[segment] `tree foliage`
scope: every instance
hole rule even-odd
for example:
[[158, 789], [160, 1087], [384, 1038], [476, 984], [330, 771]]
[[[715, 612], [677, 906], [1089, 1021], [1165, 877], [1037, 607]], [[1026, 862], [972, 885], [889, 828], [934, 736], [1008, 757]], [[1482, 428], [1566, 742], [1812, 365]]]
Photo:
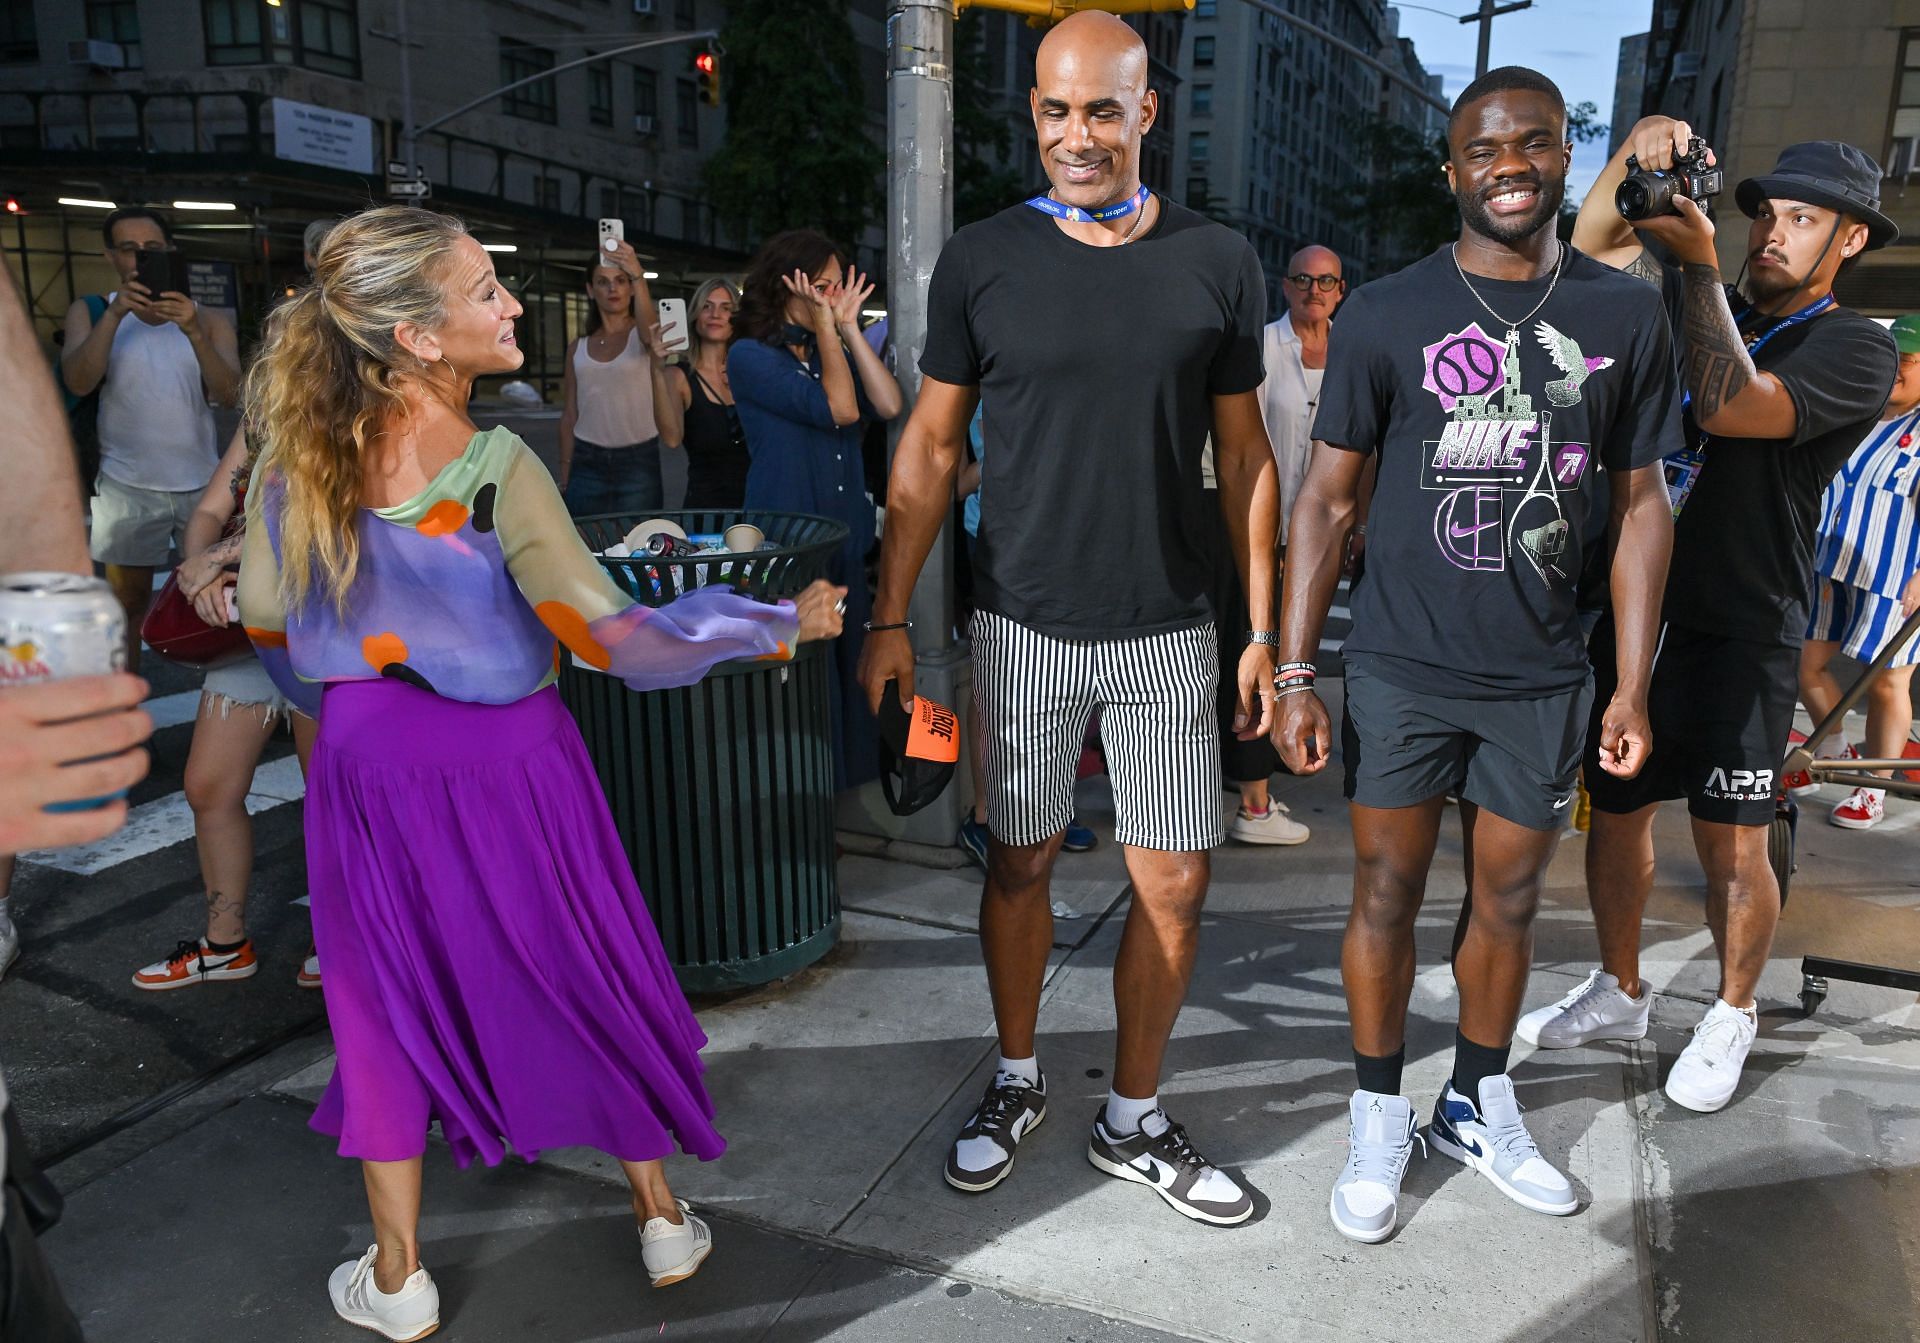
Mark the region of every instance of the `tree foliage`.
[[986, 80], [986, 16], [979, 10], [966, 10], [955, 23], [953, 80], [954, 222], [955, 228], [986, 218], [1020, 198], [1030, 186], [1009, 163], [1014, 141], [1008, 113], [993, 97]]
[[705, 167], [708, 195], [718, 213], [757, 238], [795, 227], [816, 227], [846, 246], [853, 244], [881, 210], [885, 153], [871, 138], [860, 80], [859, 51], [847, 17], [846, 0], [733, 0], [722, 32], [724, 84], [728, 117], [726, 140]]

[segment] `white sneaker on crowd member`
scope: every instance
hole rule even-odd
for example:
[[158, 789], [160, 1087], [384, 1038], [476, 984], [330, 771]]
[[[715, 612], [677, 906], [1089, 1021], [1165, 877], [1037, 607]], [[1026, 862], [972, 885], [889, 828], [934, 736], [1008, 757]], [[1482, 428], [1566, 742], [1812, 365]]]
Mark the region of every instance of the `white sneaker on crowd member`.
[[1448, 1085], [1437, 1102], [1427, 1135], [1434, 1148], [1488, 1177], [1501, 1192], [1524, 1207], [1549, 1215], [1566, 1216], [1578, 1209], [1578, 1200], [1567, 1178], [1543, 1157], [1524, 1123], [1510, 1077], [1504, 1074], [1481, 1079], [1477, 1104]]
[[982, 1193], [998, 1185], [1011, 1173], [1019, 1146], [1025, 1136], [1045, 1121], [1047, 1092], [1035, 1058], [1016, 1060], [1002, 1058], [981, 1100], [953, 1144], [945, 1168], [945, 1180], [953, 1187], [969, 1193]]
[[1088, 1150], [1089, 1163], [1105, 1173], [1153, 1188], [1167, 1204], [1191, 1219], [1216, 1225], [1235, 1225], [1248, 1219], [1254, 1210], [1251, 1194], [1223, 1171], [1207, 1162], [1195, 1149], [1182, 1126], [1172, 1123], [1159, 1107], [1155, 1097], [1152, 1110], [1134, 1121], [1139, 1127], [1131, 1133], [1117, 1131], [1129, 1122], [1104, 1104], [1094, 1119]]
[[1245, 803], [1240, 806], [1228, 829], [1228, 837], [1237, 842], [1256, 845], [1290, 846], [1305, 843], [1312, 835], [1309, 827], [1291, 818], [1287, 806], [1276, 799], [1269, 802], [1266, 810], [1257, 813], [1249, 810]]
[[[1859, 759], [1859, 753], [1841, 735], [1831, 735], [1821, 741], [1814, 753], [1814, 758], [1825, 761]], [[1803, 797], [1819, 791], [1824, 785], [1816, 781], [1808, 771], [1800, 770], [1786, 775], [1782, 782], [1787, 793], [1794, 798]]]
[[686, 1201], [675, 1199], [683, 1220], [677, 1225], [664, 1217], [650, 1218], [642, 1228], [643, 1260], [652, 1284], [657, 1287], [678, 1283], [694, 1275], [713, 1248], [711, 1229], [704, 1220], [691, 1213]]
[[1553, 1004], [1522, 1016], [1515, 1033], [1525, 1042], [1545, 1049], [1571, 1048], [1602, 1040], [1634, 1041], [1645, 1037], [1648, 1028], [1651, 994], [1645, 983], [1637, 1000], [1623, 992], [1616, 977], [1596, 967], [1583, 982]]
[[1416, 1141], [1425, 1149], [1425, 1141], [1418, 1133], [1411, 1104], [1403, 1097], [1356, 1089], [1350, 1100], [1349, 1158], [1333, 1188], [1328, 1210], [1338, 1232], [1361, 1243], [1380, 1243], [1393, 1234], [1397, 1218], [1397, 1196]]
[[1693, 1037], [1670, 1071], [1665, 1087], [1666, 1097], [1685, 1108], [1704, 1113], [1715, 1112], [1725, 1107], [1736, 1091], [1745, 1060], [1757, 1035], [1757, 1010], [1737, 1008], [1719, 998], [1693, 1032]]
[[317, 952], [309, 951], [296, 975], [296, 983], [298, 987], [308, 989], [320, 989], [323, 982]]
[[394, 1294], [381, 1292], [374, 1281], [373, 1267], [379, 1251], [376, 1243], [358, 1260], [341, 1264], [331, 1274], [328, 1287], [335, 1310], [342, 1319], [361, 1328], [371, 1330], [396, 1343], [410, 1343], [434, 1333], [440, 1327], [438, 1290], [424, 1266], [415, 1270]]
[[1830, 816], [1830, 823], [1838, 827], [1854, 830], [1869, 830], [1884, 820], [1884, 789], [1856, 788], [1850, 797], [1835, 807]]

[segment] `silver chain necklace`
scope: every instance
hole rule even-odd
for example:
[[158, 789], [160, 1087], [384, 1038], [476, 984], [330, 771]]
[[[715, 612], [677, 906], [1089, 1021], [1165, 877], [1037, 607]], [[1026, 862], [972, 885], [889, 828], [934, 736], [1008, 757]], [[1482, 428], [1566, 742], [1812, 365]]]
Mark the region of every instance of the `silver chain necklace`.
[[1562, 269], [1567, 249], [1564, 243], [1557, 243], [1557, 253], [1548, 288], [1540, 301], [1522, 318], [1517, 322], [1508, 321], [1492, 308], [1469, 281], [1458, 259], [1458, 242], [1450, 248], [1450, 253], [1463, 284], [1495, 321], [1507, 329], [1507, 340], [1510, 346], [1518, 339], [1518, 329], [1540, 311], [1551, 297]]

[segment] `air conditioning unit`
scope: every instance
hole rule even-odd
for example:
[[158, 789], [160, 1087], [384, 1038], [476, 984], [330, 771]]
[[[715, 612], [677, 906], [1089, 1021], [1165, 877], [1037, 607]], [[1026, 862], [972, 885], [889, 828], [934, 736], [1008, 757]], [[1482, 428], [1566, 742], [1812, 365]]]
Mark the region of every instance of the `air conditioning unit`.
[[655, 11], [655, 0], [633, 0], [633, 12], [638, 15], [652, 15]]
[[1679, 52], [1674, 54], [1672, 66], [1672, 78], [1677, 79], [1695, 78], [1699, 75], [1702, 63], [1702, 55], [1697, 52]]
[[102, 70], [118, 70], [127, 68], [126, 52], [120, 44], [100, 39], [71, 40], [68, 44], [69, 63], [76, 65], [83, 65]]
[[[656, 119], [654, 115], [648, 114], [636, 114], [633, 119], [633, 127], [636, 134], [643, 136], [651, 136], [655, 134], [656, 126]], [[637, 4], [641, 0], [636, 0]]]

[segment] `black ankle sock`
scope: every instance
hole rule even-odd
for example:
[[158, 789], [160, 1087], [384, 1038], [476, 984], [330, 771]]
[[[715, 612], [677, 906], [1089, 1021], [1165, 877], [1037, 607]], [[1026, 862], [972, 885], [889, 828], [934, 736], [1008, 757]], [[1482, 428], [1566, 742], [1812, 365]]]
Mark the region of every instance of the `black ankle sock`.
[[1471, 1041], [1456, 1029], [1456, 1050], [1452, 1078], [1452, 1089], [1479, 1105], [1478, 1085], [1483, 1079], [1504, 1074], [1507, 1070], [1511, 1044], [1495, 1047], [1486, 1046]]
[[229, 943], [224, 943], [206, 939], [207, 949], [218, 954], [229, 954], [242, 948], [246, 943], [247, 939], [243, 936], [240, 940]]
[[1356, 1049], [1353, 1054], [1359, 1089], [1391, 1096], [1399, 1096], [1405, 1059], [1405, 1045], [1390, 1055], [1378, 1057], [1364, 1054]]

